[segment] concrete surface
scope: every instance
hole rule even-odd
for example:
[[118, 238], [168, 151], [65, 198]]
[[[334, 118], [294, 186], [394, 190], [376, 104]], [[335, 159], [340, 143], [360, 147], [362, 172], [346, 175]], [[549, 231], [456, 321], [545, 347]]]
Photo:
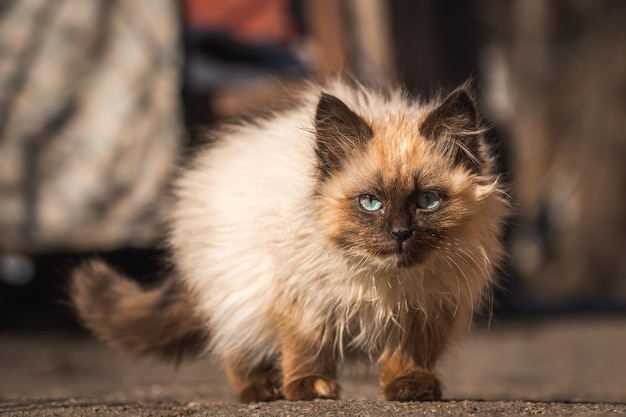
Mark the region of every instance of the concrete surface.
[[452, 350], [439, 368], [444, 384], [444, 401], [433, 403], [397, 403], [382, 401], [378, 387], [376, 367], [346, 366], [342, 372], [343, 400], [290, 403], [284, 401], [267, 404], [237, 404], [218, 365], [209, 361], [183, 363], [178, 368], [147, 359], [138, 359], [112, 351], [94, 340], [74, 334], [51, 333], [0, 333], [0, 416], [73, 416], [94, 415], [117, 416], [231, 416], [294, 416], [523, 415], [589, 415], [626, 414], [626, 317], [570, 317], [539, 321], [495, 321], [489, 329], [476, 329]]

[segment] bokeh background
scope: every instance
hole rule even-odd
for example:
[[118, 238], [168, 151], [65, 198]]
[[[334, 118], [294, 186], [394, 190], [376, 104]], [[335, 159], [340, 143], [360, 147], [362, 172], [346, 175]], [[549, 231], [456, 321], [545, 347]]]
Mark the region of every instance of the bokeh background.
[[346, 71], [369, 85], [400, 84], [412, 95], [426, 97], [448, 91], [472, 77], [475, 81], [486, 120], [492, 127], [488, 137], [499, 154], [499, 169], [509, 184], [514, 213], [505, 231], [509, 259], [500, 272], [502, 285], [493, 308], [495, 316], [523, 318], [573, 314], [610, 314], [622, 318], [626, 306], [626, 2], [605, 0], [463, 0], [180, 0], [13, 0], [0, 2], [0, 332], [34, 332], [59, 328], [80, 332], [64, 299], [67, 271], [88, 256], [100, 255], [141, 280], [156, 280], [161, 264], [159, 211], [165, 206], [168, 183], [178, 166], [203, 139], [201, 128], [255, 112], [288, 107], [291, 88], [310, 78], [323, 80]]

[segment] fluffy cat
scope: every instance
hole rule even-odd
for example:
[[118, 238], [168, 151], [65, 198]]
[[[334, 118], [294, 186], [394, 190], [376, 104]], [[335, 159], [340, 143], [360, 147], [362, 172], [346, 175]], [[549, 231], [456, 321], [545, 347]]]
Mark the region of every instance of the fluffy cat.
[[295, 108], [277, 115], [221, 128], [216, 142], [201, 150], [176, 181], [168, 240], [175, 269], [159, 287], [144, 289], [98, 260], [85, 265], [73, 274], [71, 296], [82, 321], [103, 340], [139, 353], [152, 353], [171, 359], [211, 352], [223, 361], [230, 382], [242, 401], [299, 400], [338, 398], [337, 363], [348, 353], [378, 358], [382, 367], [380, 380], [386, 399], [404, 401], [441, 399], [441, 387], [433, 369], [456, 329], [467, 328], [473, 312], [489, 292], [493, 270], [501, 255], [500, 228], [508, 207], [497, 177], [492, 173], [492, 156], [485, 140], [475, 102], [468, 86], [462, 86], [443, 99], [422, 103], [410, 100], [399, 91], [375, 92], [360, 86], [337, 81], [325, 87], [310, 87]]

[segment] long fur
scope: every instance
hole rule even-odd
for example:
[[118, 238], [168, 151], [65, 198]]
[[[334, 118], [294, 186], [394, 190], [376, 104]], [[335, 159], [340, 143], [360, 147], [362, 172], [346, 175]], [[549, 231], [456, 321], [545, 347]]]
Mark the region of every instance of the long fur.
[[[150, 344], [159, 339], [149, 330], [129, 337], [132, 319], [117, 329], [113, 317], [139, 316], [134, 325], [150, 329], [150, 315], [165, 315], [168, 329], [182, 336], [172, 338], [196, 353], [198, 345], [249, 373], [255, 366], [286, 359], [285, 333], [299, 334], [304, 342], [296, 348], [310, 353], [310, 361], [325, 361], [324, 356], [339, 357], [352, 350], [390, 362], [385, 375], [400, 372], [406, 361], [395, 359], [394, 347], [414, 346], [411, 356], [422, 368], [432, 368], [455, 330], [465, 328], [489, 291], [493, 270], [501, 258], [500, 227], [507, 210], [502, 188], [492, 170], [491, 154], [481, 139], [480, 146], [452, 148], [454, 141], [447, 130], [442, 141], [423, 137], [420, 126], [440, 121], [427, 118], [444, 100], [422, 103], [407, 99], [400, 91], [380, 93], [338, 81], [325, 87], [312, 87], [302, 95], [301, 104], [288, 112], [223, 129], [219, 140], [200, 152], [176, 181], [174, 204], [169, 215], [169, 242], [178, 273], [176, 282], [189, 301], [179, 298], [158, 310], [159, 290], [145, 291], [96, 264], [76, 275], [74, 297], [83, 320], [104, 339], [139, 352], [172, 350], [171, 345], [150, 347], [135, 338], [146, 337]], [[372, 249], [374, 238], [356, 226], [351, 208], [355, 195], [367, 191], [374, 178], [385, 187], [400, 190], [413, 188], [416, 174], [424, 184], [445, 188], [449, 201], [441, 217], [441, 232], [435, 230], [423, 248], [425, 255], [404, 268]], [[328, 133], [316, 131], [315, 116], [322, 91], [337, 98], [371, 128], [372, 138], [353, 140], [346, 136], [335, 162], [341, 166], [320, 167], [319, 154], [319, 135]], [[473, 164], [481, 163], [478, 171], [454, 162], [454, 151], [469, 154]], [[480, 138], [481, 126], [444, 128]], [[141, 299], [139, 311], [122, 307], [125, 299]], [[313, 384], [317, 392], [338, 392], [334, 384]], [[114, 313], [108, 314], [114, 293]], [[188, 340], [182, 334], [203, 335]], [[243, 379], [237, 373], [231, 380]]]

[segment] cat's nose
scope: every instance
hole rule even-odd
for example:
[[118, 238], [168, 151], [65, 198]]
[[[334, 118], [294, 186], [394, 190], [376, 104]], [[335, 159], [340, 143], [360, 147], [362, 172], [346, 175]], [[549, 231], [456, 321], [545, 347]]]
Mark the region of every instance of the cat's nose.
[[412, 231], [409, 229], [402, 228], [398, 228], [396, 229], [392, 229], [390, 233], [398, 242], [402, 242], [406, 240], [412, 235]]

